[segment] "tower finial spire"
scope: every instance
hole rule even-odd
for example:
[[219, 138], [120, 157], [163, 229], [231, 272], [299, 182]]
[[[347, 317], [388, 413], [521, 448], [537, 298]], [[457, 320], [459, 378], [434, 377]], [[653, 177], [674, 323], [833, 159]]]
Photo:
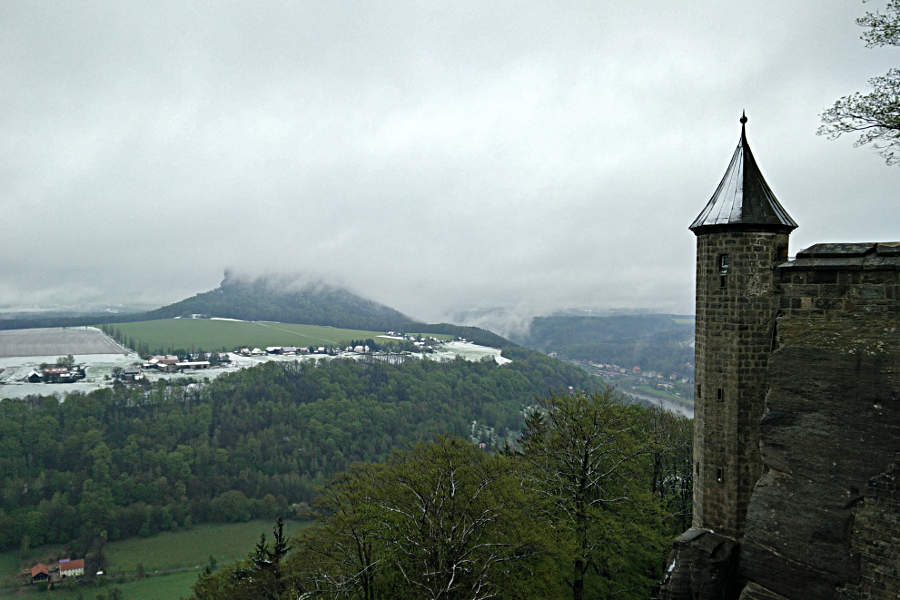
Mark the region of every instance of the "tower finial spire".
[[797, 225], [778, 202], [762, 175], [750, 149], [746, 135], [747, 112], [743, 111], [740, 120], [742, 126], [740, 138], [728, 168], [718, 187], [704, 209], [691, 225], [690, 229], [699, 235], [724, 226], [745, 228], [749, 227], [788, 232], [795, 229]]

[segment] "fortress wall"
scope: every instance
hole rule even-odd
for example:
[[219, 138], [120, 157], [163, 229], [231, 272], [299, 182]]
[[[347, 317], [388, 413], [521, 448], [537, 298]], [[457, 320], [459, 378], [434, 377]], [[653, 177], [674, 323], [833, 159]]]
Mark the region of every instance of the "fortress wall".
[[900, 441], [900, 251], [892, 244], [821, 244], [799, 254], [797, 260], [777, 267], [781, 313], [777, 323], [776, 348], [769, 360], [766, 411], [760, 425], [760, 443], [764, 472], [752, 493], [740, 555], [740, 575], [750, 581], [740, 598], [746, 600], [776, 597], [838, 599], [895, 599], [900, 585], [898, 502], [895, 479]]

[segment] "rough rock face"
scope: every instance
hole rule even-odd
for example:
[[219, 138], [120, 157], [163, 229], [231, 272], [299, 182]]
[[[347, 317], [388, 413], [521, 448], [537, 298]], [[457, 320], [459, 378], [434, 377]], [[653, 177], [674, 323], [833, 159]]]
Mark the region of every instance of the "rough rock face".
[[900, 499], [897, 486], [896, 464], [894, 469], [869, 482], [863, 499], [855, 510], [853, 530], [851, 536], [851, 555], [859, 558], [860, 566], [860, 577], [858, 582], [845, 585], [839, 592], [839, 598], [896, 598], [900, 589]]
[[[888, 379], [888, 361], [900, 364], [900, 356], [856, 356], [794, 346], [775, 353], [771, 361], [772, 386], [768, 396], [768, 411], [761, 424], [763, 460], [769, 469], [757, 483], [748, 511], [748, 525], [741, 551], [741, 573], [752, 581], [765, 582], [765, 586], [790, 598], [837, 598], [837, 587], [860, 578], [860, 568], [853, 546], [865, 547], [868, 543], [854, 537], [854, 520], [861, 508], [869, 512], [866, 518], [882, 521], [878, 505], [866, 499], [869, 480], [881, 478], [892, 472], [899, 435], [896, 379], [893, 398], [887, 397], [881, 380]], [[870, 528], [858, 531], [858, 537], [881, 533]], [[894, 538], [895, 548], [900, 546], [900, 538]], [[824, 368], [810, 370], [814, 363]], [[794, 369], [802, 364], [807, 369]]]
[[[841, 270], [823, 270], [815, 260], [781, 269], [783, 314], [777, 322], [777, 348], [769, 360], [766, 412], [760, 424], [762, 458], [766, 471], [755, 487], [748, 510], [746, 531], [741, 549], [740, 572], [743, 578], [788, 598], [895, 598], [898, 589], [897, 550], [899, 543], [895, 473], [900, 440], [900, 324], [897, 297], [898, 271], [855, 269], [849, 258]], [[749, 591], [741, 598], [763, 598], [758, 591]]]
[[737, 543], [733, 540], [705, 529], [691, 528], [676, 539], [674, 547], [667, 569], [666, 579], [663, 583], [669, 594], [664, 596], [670, 600], [717, 600], [734, 596], [736, 588], [735, 581], [735, 572], [737, 565]]

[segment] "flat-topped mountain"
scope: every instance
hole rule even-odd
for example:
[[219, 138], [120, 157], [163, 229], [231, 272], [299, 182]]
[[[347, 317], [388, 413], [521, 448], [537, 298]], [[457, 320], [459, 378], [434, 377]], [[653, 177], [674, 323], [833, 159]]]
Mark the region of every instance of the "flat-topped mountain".
[[140, 317], [147, 319], [173, 318], [195, 314], [255, 321], [274, 321], [323, 325], [354, 329], [377, 330], [408, 330], [414, 324], [414, 320], [394, 309], [357, 295], [343, 288], [319, 282], [299, 281], [291, 277], [270, 275], [253, 278], [237, 278], [226, 272], [225, 277], [217, 288], [146, 313]]
[[122, 314], [77, 314], [54, 315], [36, 318], [31, 315], [19, 315], [15, 318], [0, 319], [0, 330], [51, 327], [63, 327], [157, 320], [196, 315], [252, 321], [272, 321], [372, 331], [397, 331], [444, 334], [463, 337], [478, 344], [501, 348], [508, 346], [510, 342], [497, 334], [477, 327], [460, 326], [447, 323], [428, 324], [417, 321], [390, 307], [360, 296], [342, 287], [316, 280], [302, 279], [295, 275], [267, 275], [252, 277], [237, 277], [226, 270], [224, 278], [218, 287], [151, 311]]

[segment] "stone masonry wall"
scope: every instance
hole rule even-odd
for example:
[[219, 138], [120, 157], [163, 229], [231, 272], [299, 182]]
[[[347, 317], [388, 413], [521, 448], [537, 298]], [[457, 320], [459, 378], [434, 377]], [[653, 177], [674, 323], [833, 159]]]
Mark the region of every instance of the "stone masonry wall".
[[[774, 290], [774, 265], [787, 255], [788, 234], [759, 231], [732, 230], [701, 234], [697, 237], [695, 382], [694, 441], [694, 527], [710, 529], [737, 538], [742, 534], [746, 511], [752, 489], [761, 472], [761, 465], [758, 449], [759, 422], [763, 410], [767, 362], [771, 347], [774, 318], [778, 305]], [[722, 275], [721, 262], [723, 254], [728, 256], [728, 272]]]
[[748, 581], [740, 600], [768, 598], [844, 600], [897, 598], [899, 593], [897, 549], [900, 545], [895, 477], [900, 439], [900, 262], [896, 245], [848, 244], [798, 254], [798, 259], [775, 270], [781, 291], [775, 350], [769, 361], [767, 409], [760, 425], [761, 453], [765, 471], [752, 494], [740, 556], [740, 578]]

